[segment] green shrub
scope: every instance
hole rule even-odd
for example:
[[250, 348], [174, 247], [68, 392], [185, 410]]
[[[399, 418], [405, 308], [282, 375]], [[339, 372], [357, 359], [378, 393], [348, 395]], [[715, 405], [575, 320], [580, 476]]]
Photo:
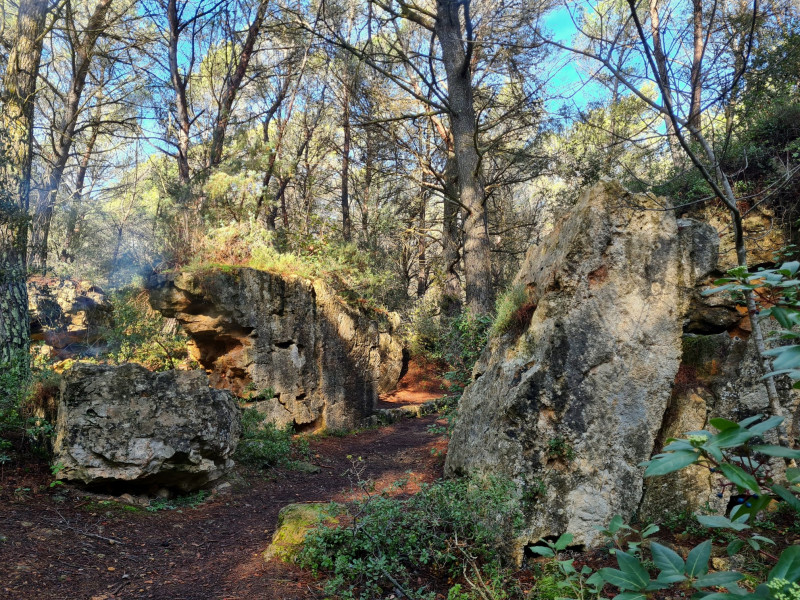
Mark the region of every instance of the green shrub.
[[467, 310], [450, 320], [443, 332], [440, 343], [441, 356], [452, 369], [445, 377], [451, 381], [451, 391], [458, 395], [470, 383], [472, 370], [476, 362], [487, 343], [489, 331], [492, 324], [492, 317], [487, 315], [473, 315]]
[[[350, 525], [322, 525], [308, 534], [299, 557], [300, 564], [329, 574], [328, 592], [339, 594], [346, 598], [374, 598], [398, 585], [409, 591], [420, 568], [441, 575], [456, 577], [468, 572], [474, 580], [484, 580], [483, 591], [494, 590], [493, 598], [504, 598], [505, 573], [500, 567], [500, 547], [513, 538], [521, 524], [519, 502], [512, 483], [495, 479], [482, 481], [474, 480], [441, 481], [424, 487], [415, 495], [402, 499], [384, 496], [370, 496], [348, 507]], [[459, 590], [454, 590], [453, 598], [464, 597]], [[418, 590], [416, 596], [421, 598], [426, 590]]]
[[308, 454], [307, 441], [303, 440], [293, 441], [293, 427], [289, 425], [282, 429], [277, 427], [273, 422], [266, 422], [266, 415], [253, 408], [245, 408], [242, 412], [242, 434], [235, 453], [235, 459], [244, 464], [259, 468], [282, 466], [292, 466], [293, 456]]
[[16, 440], [17, 449], [45, 456], [49, 453], [53, 427], [47, 418], [52, 416], [51, 404], [58, 387], [58, 377], [52, 369], [50, 363], [39, 355], [29, 362], [23, 354], [19, 354], [6, 363], [0, 363], [0, 465], [11, 461], [12, 438]]
[[519, 333], [529, 324], [535, 306], [525, 285], [519, 284], [513, 286], [498, 298], [496, 305], [496, 316], [490, 330], [490, 336], [499, 336], [511, 330]]

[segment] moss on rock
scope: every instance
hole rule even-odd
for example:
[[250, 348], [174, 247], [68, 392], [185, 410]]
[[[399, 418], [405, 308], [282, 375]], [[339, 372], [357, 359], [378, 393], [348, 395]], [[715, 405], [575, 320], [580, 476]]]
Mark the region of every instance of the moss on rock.
[[328, 503], [298, 503], [285, 506], [280, 512], [278, 518], [278, 525], [270, 545], [264, 553], [264, 559], [269, 560], [276, 558], [285, 562], [295, 562], [297, 556], [302, 548], [305, 537], [308, 532], [320, 524], [331, 524], [339, 522], [336, 516], [341, 513], [339, 505]]

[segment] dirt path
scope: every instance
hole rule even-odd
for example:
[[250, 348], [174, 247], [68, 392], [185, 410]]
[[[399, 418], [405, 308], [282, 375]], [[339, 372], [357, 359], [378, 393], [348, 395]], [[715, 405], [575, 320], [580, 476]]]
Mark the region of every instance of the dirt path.
[[436, 417], [400, 421], [390, 426], [345, 437], [324, 437], [310, 442], [315, 463], [324, 468], [316, 475], [278, 469], [269, 480], [260, 474], [240, 473], [229, 494], [215, 496], [198, 507], [181, 511], [132, 512], [113, 502], [106, 505], [78, 489], [48, 488], [50, 478], [45, 465], [5, 472], [0, 493], [0, 598], [27, 600], [102, 600], [144, 598], [179, 600], [284, 600], [322, 598], [321, 582], [300, 569], [277, 562], [265, 563], [261, 556], [273, 534], [279, 509], [291, 502], [341, 500], [347, 497], [351, 488], [347, 473], [352, 464], [348, 456], [364, 458], [365, 477], [375, 480], [379, 489], [411, 473], [411, 487], [440, 478], [445, 440], [427, 430]]

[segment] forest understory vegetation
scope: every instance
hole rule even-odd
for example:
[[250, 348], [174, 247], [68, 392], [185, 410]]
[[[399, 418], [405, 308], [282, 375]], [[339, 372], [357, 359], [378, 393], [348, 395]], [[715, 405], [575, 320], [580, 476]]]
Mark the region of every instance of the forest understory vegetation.
[[[599, 550], [575, 549], [569, 535], [528, 542], [523, 569], [509, 560], [521, 520], [548, 486], [517, 495], [515, 483], [497, 479], [441, 480], [406, 494], [402, 479], [391, 493], [376, 492], [354, 459], [351, 474], [360, 498], [339, 507], [339, 524], [322, 524], [310, 533], [298, 563], [327, 579], [327, 593], [344, 598], [395, 597], [500, 600], [516, 598], [636, 600], [678, 598], [800, 600], [800, 482], [798, 441], [784, 431], [774, 381], [779, 375], [800, 385], [800, 254], [800, 9], [795, 1], [735, 2], [658, 0], [597, 2], [341, 0], [160, 0], [2, 1], [0, 73], [0, 473], [32, 457], [50, 458], [60, 374], [78, 361], [114, 364], [137, 362], [152, 371], [199, 368], [188, 335], [150, 306], [145, 285], [152, 274], [254, 269], [326, 282], [345, 303], [382, 318], [397, 312], [402, 340], [411, 353], [441, 366], [453, 402], [432, 431], [448, 433], [476, 363], [492, 338], [522, 336], [531, 323], [538, 299], [514, 277], [523, 259], [573, 208], [582, 190], [612, 178], [631, 192], [651, 194], [660, 210], [714, 224], [721, 234], [723, 275], [716, 285], [748, 313], [772, 413], [752, 420], [711, 419], [712, 429], [673, 440], [642, 469], [656, 477], [699, 463], [718, 475], [733, 504], [727, 514], [670, 514], [659, 524], [611, 520]], [[107, 289], [112, 311], [96, 339], [73, 358], [60, 359], [29, 339], [27, 278], [92, 280]], [[270, 390], [250, 390], [242, 399], [243, 434], [235, 459], [258, 474], [310, 463], [309, 436], [271, 423], [246, 403]], [[547, 444], [552, 458], [566, 464], [579, 459], [567, 440], [554, 436]], [[197, 506], [203, 494], [151, 504], [153, 511]], [[780, 478], [770, 475], [769, 460], [787, 463]], [[57, 464], [51, 466], [55, 495], [60, 484]]]

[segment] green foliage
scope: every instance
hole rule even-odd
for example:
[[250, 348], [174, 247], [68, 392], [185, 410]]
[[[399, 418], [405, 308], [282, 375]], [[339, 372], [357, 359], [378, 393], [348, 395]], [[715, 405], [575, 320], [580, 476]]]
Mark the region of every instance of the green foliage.
[[508, 289], [496, 302], [496, 315], [490, 330], [490, 336], [498, 336], [510, 331], [519, 332], [529, 324], [535, 306], [525, 285], [517, 284]]
[[[441, 481], [425, 486], [415, 495], [404, 499], [370, 495], [348, 507], [349, 525], [321, 526], [308, 534], [298, 561], [304, 566], [331, 574], [327, 591], [348, 598], [375, 598], [394, 587], [396, 583], [410, 591], [420, 569], [457, 577], [465, 573], [471, 573], [470, 582], [483, 581], [481, 591], [491, 598], [504, 599], [505, 573], [500, 567], [498, 553], [504, 542], [511, 539], [521, 524], [519, 505], [512, 482], [490, 479], [483, 481], [471, 480]], [[452, 598], [466, 598], [462, 587], [452, 590]], [[425, 590], [418, 590], [413, 596], [425, 598]]]
[[169, 329], [166, 320], [161, 314], [150, 307], [147, 292], [141, 289], [132, 287], [115, 292], [111, 298], [113, 308], [112, 323], [102, 334], [108, 345], [107, 357], [112, 363], [135, 362], [141, 364], [150, 370], [159, 371], [176, 368], [177, 364], [187, 359], [188, 353], [187, 346], [188, 338], [179, 328]]
[[752, 273], [745, 267], [738, 267], [730, 270], [727, 277], [717, 280], [714, 288], [703, 293], [708, 294], [723, 292], [738, 294], [750, 290], [758, 299], [759, 303], [770, 307], [760, 311], [761, 316], [772, 316], [780, 326], [773, 337], [785, 344], [767, 351], [768, 355], [775, 357], [773, 364], [775, 370], [771, 375], [786, 374], [796, 381], [795, 387], [800, 389], [800, 332], [797, 327], [800, 323], [800, 261], [786, 262], [774, 269], [763, 269]]
[[[9, 361], [0, 364], [0, 439], [8, 430], [24, 428], [25, 421], [21, 413], [22, 407], [29, 391], [31, 380], [31, 373], [27, 356], [17, 352]], [[0, 453], [4, 450], [0, 446]]]
[[575, 450], [567, 440], [561, 437], [549, 438], [547, 453], [550, 458], [562, 460], [566, 462], [572, 462], [576, 456]]
[[176, 497], [171, 499], [163, 498], [159, 498], [151, 500], [149, 506], [145, 507], [148, 512], [155, 512], [165, 510], [180, 510], [190, 508], [195, 508], [204, 502], [208, 498], [210, 493], [206, 490], [200, 490], [191, 494]]
[[17, 447], [45, 456], [49, 451], [49, 445], [54, 429], [47, 419], [36, 413], [45, 412], [41, 404], [46, 401], [42, 398], [57, 388], [57, 376], [48, 362], [38, 355], [30, 362], [21, 355], [4, 364], [0, 364], [0, 464], [11, 462], [13, 445], [10, 438], [16, 438], [20, 443]]
[[[552, 559], [549, 564], [550, 577], [544, 584], [543, 597], [558, 600], [572, 599], [577, 600], [587, 600], [591, 598], [599, 598], [604, 582], [598, 573], [593, 573], [591, 567], [583, 566], [579, 572], [573, 564], [575, 559], [559, 560], [559, 553], [567, 549], [573, 540], [572, 534], [565, 533], [555, 541], [543, 540], [538, 544], [528, 548], [532, 553]], [[541, 584], [537, 584], [537, 592]]]
[[275, 423], [266, 421], [266, 415], [251, 407], [242, 410], [242, 434], [235, 453], [235, 459], [244, 464], [259, 468], [265, 468], [283, 466], [292, 466], [293, 456], [308, 455], [308, 444], [306, 440], [293, 440], [293, 427], [289, 425], [282, 429], [278, 428]]
[[[702, 464], [725, 478], [722, 488], [730, 488], [738, 502], [728, 517], [720, 515], [700, 515], [696, 518], [703, 527], [732, 531], [727, 554], [735, 554], [747, 545], [758, 552], [764, 544], [774, 545], [773, 541], [761, 535], [746, 536], [743, 532], [751, 527], [747, 522], [770, 503], [769, 491], [780, 497], [799, 515], [800, 503], [795, 494], [800, 492], [800, 469], [787, 469], [788, 489], [773, 481], [768, 463], [770, 457], [800, 458], [800, 452], [783, 447], [757, 443], [764, 434], [779, 425], [783, 419], [772, 417], [762, 420], [762, 415], [756, 415], [736, 423], [722, 418], [711, 419], [710, 423], [719, 432], [702, 431], [690, 432], [684, 439], [670, 439], [663, 452], [646, 463], [645, 476], [664, 475], [681, 469], [691, 464]], [[752, 593], [737, 584], [745, 577], [742, 573], [731, 571], [708, 572], [713, 540], [708, 539], [693, 548], [685, 560], [673, 550], [655, 542], [650, 543], [650, 554], [658, 575], [653, 580], [642, 560], [631, 552], [616, 551], [618, 569], [604, 567], [599, 572], [604, 581], [620, 589], [615, 600], [637, 600], [651, 597], [654, 592], [679, 586], [686, 592], [695, 589], [693, 597], [720, 600], [740, 598], [776, 600], [792, 597], [800, 577], [800, 546], [790, 546], [783, 551], [764, 583], [759, 584]], [[718, 592], [722, 587], [728, 592]]]
[[473, 315], [467, 310], [448, 321], [440, 339], [440, 355], [453, 370], [444, 376], [451, 382], [451, 391], [457, 396], [471, 380], [472, 369], [487, 343], [489, 331], [492, 324], [492, 317], [485, 315]]
[[274, 234], [256, 222], [242, 222], [210, 229], [202, 240], [187, 269], [198, 271], [225, 266], [248, 267], [288, 276], [294, 275], [309, 279], [321, 279], [331, 286], [349, 303], [380, 312], [385, 312], [384, 307], [395, 308], [407, 295], [395, 274], [387, 268], [388, 261], [379, 251], [367, 251], [352, 244], [333, 243], [317, 240], [310, 240], [292, 250], [283, 247]]

